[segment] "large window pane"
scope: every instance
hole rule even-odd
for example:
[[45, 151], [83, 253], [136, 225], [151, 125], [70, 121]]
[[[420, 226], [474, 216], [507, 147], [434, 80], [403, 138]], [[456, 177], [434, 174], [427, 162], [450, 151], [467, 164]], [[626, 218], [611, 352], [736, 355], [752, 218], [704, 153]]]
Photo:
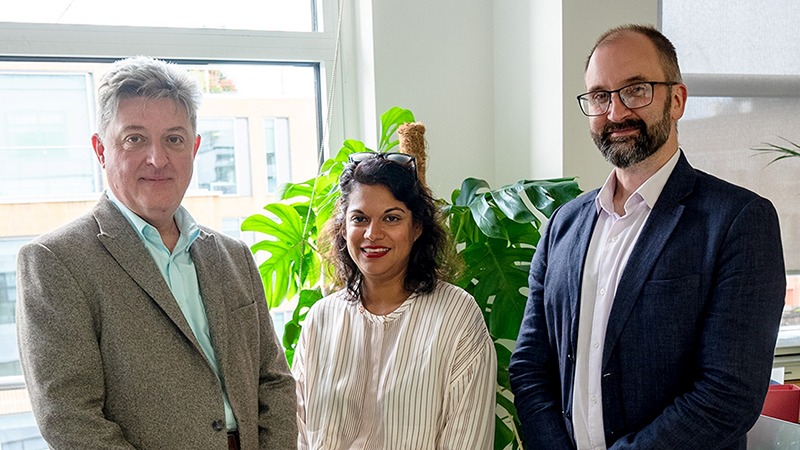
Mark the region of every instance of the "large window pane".
[[87, 138], [90, 134], [93, 118], [90, 103], [93, 99], [87, 74], [29, 73], [18, 73], [0, 72], [0, 197], [21, 197], [84, 194], [98, 191], [100, 187], [97, 167]]
[[773, 74], [800, 74], [800, 41], [797, 29], [800, 22], [800, 2], [789, 0], [754, 1], [750, 0], [662, 0], [662, 29], [678, 49], [679, 62], [684, 73]]
[[19, 359], [16, 342], [15, 321], [16, 289], [16, 256], [21, 246], [28, 242], [29, 238], [21, 239], [0, 239], [0, 342], [4, 343], [0, 347], [0, 377], [17, 376], [22, 374], [19, 364]]
[[0, 21], [63, 24], [133, 26], [182, 28], [203, 28], [284, 31], [312, 31], [316, 29], [313, 21], [315, 2], [311, 0], [225, 0], [196, 0], [190, 3], [174, 0], [139, 0], [134, 4], [123, 2], [110, 2], [106, 0], [39, 0], [31, 1], [5, 2], [0, 13]]
[[264, 142], [266, 166], [266, 180], [268, 193], [276, 193], [280, 185], [285, 183], [291, 181], [291, 155], [289, 137], [289, 118], [266, 118], [264, 121]]
[[[789, 0], [766, 1], [730, 0], [712, 0], [701, 2], [686, 0], [662, 0], [662, 29], [676, 46], [689, 91], [686, 114], [679, 124], [679, 140], [691, 163], [697, 167], [732, 182], [749, 188], [772, 201], [779, 213], [787, 272], [787, 290], [778, 353], [783, 355], [787, 352], [800, 354], [800, 346], [793, 350], [787, 349], [796, 345], [800, 336], [800, 242], [797, 238], [800, 228], [800, 180], [796, 174], [800, 166], [800, 159], [792, 158], [768, 164], [775, 157], [754, 152], [753, 147], [765, 147], [764, 143], [793, 146], [781, 138], [800, 144], [800, 136], [796, 125], [800, 116], [800, 38], [796, 31], [800, 15], [800, 3]], [[787, 378], [794, 379], [800, 375], [799, 365], [790, 371], [787, 365]]]
[[[15, 261], [19, 247], [33, 236], [53, 229], [90, 210], [105, 185], [103, 176], [92, 150], [90, 138], [94, 128], [95, 88], [110, 64], [102, 62], [0, 61], [0, 217], [4, 218], [0, 227], [0, 448], [46, 448], [38, 435], [20, 370], [15, 329], [16, 276]], [[262, 211], [265, 204], [275, 200], [274, 188], [268, 188], [267, 173], [273, 173], [276, 182], [303, 181], [316, 175], [316, 154], [319, 144], [317, 67], [311, 64], [257, 64], [249, 62], [240, 64], [189, 64], [183, 65], [201, 84], [204, 95], [198, 115], [198, 132], [202, 137], [196, 160], [193, 180], [183, 204], [199, 222], [253, 243], [253, 233], [238, 233], [242, 218]], [[274, 156], [275, 166], [268, 168], [267, 148]], [[264, 123], [272, 124], [272, 134], [265, 136]], [[282, 321], [284, 310], [273, 311]], [[289, 160], [298, 161], [290, 167]]]
[[197, 133], [201, 135], [201, 142], [195, 160], [197, 188], [212, 191], [217, 191], [223, 194], [237, 194], [237, 188], [234, 127], [234, 119], [199, 119]]
[[688, 158], [694, 166], [724, 179], [748, 188], [771, 200], [779, 213], [787, 271], [800, 273], [800, 189], [800, 157], [768, 164], [777, 155], [769, 156], [752, 151], [753, 147], [763, 147], [765, 142], [789, 145], [779, 137], [800, 137], [794, 124], [800, 123], [800, 98], [761, 98], [743, 97], [739, 98], [693, 97], [687, 102], [686, 113], [679, 123], [679, 139]]

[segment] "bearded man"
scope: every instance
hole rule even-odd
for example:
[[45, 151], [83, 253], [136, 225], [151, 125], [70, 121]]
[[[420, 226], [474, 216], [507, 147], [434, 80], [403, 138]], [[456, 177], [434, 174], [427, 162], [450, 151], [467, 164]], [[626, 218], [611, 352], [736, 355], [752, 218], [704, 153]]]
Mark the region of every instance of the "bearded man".
[[553, 214], [531, 264], [529, 296], [517, 345], [509, 367], [511, 383], [527, 446], [532, 449], [746, 449], [746, 433], [757, 420], [766, 393], [785, 292], [785, 275], [778, 220], [772, 204], [754, 193], [692, 168], [678, 145], [677, 121], [683, 114], [687, 97], [674, 46], [653, 27], [630, 25], [608, 31], [596, 42], [585, 67], [586, 93], [577, 97], [582, 111], [589, 119], [592, 139], [614, 168], [603, 187], [568, 203]]

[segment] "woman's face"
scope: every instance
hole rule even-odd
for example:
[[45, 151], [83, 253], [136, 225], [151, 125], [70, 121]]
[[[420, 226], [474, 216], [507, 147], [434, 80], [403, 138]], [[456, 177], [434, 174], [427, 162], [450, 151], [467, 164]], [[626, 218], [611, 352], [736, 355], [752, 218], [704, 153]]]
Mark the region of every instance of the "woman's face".
[[349, 254], [368, 283], [385, 282], [396, 282], [403, 283], [412, 246], [421, 233], [421, 227], [414, 222], [411, 211], [385, 187], [381, 185], [367, 185], [356, 183], [350, 194], [349, 204], [345, 214], [345, 227], [344, 231]]

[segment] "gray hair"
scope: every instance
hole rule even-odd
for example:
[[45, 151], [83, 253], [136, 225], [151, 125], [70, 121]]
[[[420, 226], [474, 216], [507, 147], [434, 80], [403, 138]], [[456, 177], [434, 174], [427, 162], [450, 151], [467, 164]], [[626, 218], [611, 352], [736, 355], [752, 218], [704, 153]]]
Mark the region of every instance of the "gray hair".
[[197, 128], [197, 112], [202, 96], [198, 83], [182, 69], [174, 64], [144, 56], [139, 56], [116, 61], [101, 80], [98, 91], [97, 132], [102, 139], [109, 124], [115, 117], [120, 101], [127, 98], [172, 99], [176, 104], [185, 107], [193, 133]]

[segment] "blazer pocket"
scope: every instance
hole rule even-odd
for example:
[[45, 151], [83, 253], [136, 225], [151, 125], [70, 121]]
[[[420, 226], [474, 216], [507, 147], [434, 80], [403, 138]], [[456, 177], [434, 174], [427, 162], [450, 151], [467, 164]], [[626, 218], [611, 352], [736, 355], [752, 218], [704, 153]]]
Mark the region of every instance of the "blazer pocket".
[[258, 329], [258, 317], [257, 306], [255, 302], [238, 308], [230, 312], [229, 316], [230, 320], [230, 326], [235, 329], [240, 339], [257, 339]]
[[657, 280], [649, 280], [643, 285], [642, 296], [663, 295], [668, 295], [672, 296], [681, 295], [692, 295], [698, 291], [700, 283], [700, 274], [694, 274], [678, 278]]

